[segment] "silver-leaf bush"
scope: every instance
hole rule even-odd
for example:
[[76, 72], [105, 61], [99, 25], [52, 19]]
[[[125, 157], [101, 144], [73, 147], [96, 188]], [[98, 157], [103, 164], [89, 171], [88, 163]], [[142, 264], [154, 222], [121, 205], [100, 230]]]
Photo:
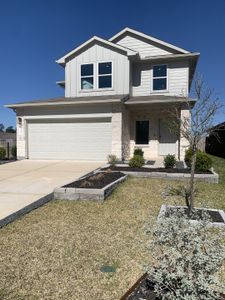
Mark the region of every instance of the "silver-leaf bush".
[[155, 260], [155, 268], [149, 267], [147, 269], [151, 279], [155, 284], [155, 291], [158, 297], [163, 300], [172, 300], [176, 299], [183, 300], [203, 300], [220, 299], [220, 293], [225, 290], [220, 282], [219, 277], [221, 268], [225, 262], [225, 246], [224, 229], [215, 229], [210, 226], [210, 219], [205, 211], [200, 219], [199, 217], [197, 224], [193, 224], [183, 210], [179, 209], [170, 213], [168, 217], [161, 218], [154, 227], [146, 227], [146, 233], [151, 235], [151, 239], [149, 251]]

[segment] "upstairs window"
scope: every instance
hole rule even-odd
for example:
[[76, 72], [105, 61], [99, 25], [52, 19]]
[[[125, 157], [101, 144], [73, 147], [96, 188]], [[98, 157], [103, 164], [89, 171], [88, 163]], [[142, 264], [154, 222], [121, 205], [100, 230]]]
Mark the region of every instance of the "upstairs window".
[[88, 90], [93, 89], [94, 85], [94, 68], [93, 64], [85, 64], [81, 65], [81, 90]]
[[156, 91], [167, 90], [167, 65], [155, 65], [157, 66], [153, 66], [153, 91]]
[[103, 63], [98, 63], [98, 87], [99, 89], [106, 88], [112, 88], [112, 62], [101, 62]]

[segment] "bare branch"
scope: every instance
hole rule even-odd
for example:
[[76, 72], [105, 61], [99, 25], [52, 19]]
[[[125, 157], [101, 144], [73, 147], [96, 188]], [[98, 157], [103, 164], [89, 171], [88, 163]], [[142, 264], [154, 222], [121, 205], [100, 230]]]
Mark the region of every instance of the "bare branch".
[[192, 152], [191, 175], [189, 186], [189, 190], [186, 191], [185, 195], [185, 199], [189, 209], [193, 209], [194, 198], [195, 194], [194, 193], [195, 189], [194, 184], [195, 169], [197, 152], [198, 145], [201, 139], [205, 137], [213, 131], [213, 124], [214, 118], [216, 114], [222, 107], [222, 105], [218, 98], [214, 94], [214, 90], [208, 88], [205, 84], [202, 76], [197, 75], [193, 84], [194, 89], [193, 93], [196, 99], [195, 105], [187, 98], [183, 106], [187, 110], [189, 111], [189, 117], [181, 116], [181, 107], [174, 106], [169, 112], [170, 116], [169, 123], [170, 130], [174, 132], [178, 136], [185, 138], [189, 143]]

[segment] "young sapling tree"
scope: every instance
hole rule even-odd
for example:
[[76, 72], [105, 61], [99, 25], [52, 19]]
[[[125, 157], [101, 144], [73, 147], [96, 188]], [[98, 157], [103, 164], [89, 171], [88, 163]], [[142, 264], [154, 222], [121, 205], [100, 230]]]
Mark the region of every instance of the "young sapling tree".
[[188, 98], [183, 105], [188, 111], [190, 113], [185, 116], [181, 116], [181, 112], [180, 108], [176, 107], [169, 111], [170, 115], [169, 126], [171, 131], [180, 136], [180, 139], [185, 139], [188, 141], [191, 153], [191, 174], [189, 182], [185, 195], [186, 203], [190, 213], [194, 208], [195, 185], [194, 182], [196, 162], [196, 157], [198, 149], [199, 142], [209, 134], [213, 131], [211, 130], [215, 116], [218, 111], [222, 106], [219, 100], [215, 95], [213, 90], [207, 87], [202, 77], [198, 76], [194, 81], [193, 86], [193, 98], [195, 98], [195, 103]]

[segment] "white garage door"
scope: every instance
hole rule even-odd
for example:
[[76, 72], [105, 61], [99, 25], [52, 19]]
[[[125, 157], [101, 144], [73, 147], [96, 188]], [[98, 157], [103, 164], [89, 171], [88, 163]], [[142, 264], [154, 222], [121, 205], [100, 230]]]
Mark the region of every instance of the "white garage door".
[[93, 119], [65, 120], [38, 120], [28, 122], [28, 158], [33, 159], [63, 159], [86, 160], [97, 160], [101, 161], [106, 160], [107, 155], [111, 152], [112, 143], [111, 124], [111, 118], [102, 118], [100, 119]]

